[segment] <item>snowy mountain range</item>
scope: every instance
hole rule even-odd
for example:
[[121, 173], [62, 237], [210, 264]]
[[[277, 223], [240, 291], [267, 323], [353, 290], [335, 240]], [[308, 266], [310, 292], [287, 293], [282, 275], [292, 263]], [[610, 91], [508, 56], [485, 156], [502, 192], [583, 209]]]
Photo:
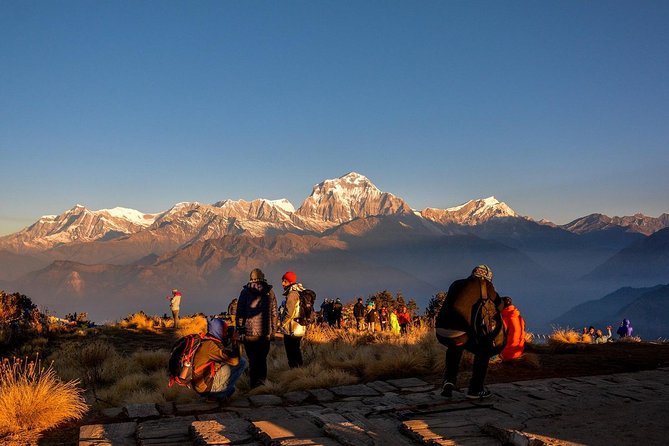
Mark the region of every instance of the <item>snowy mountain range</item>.
[[139, 211], [119, 207], [94, 211], [78, 205], [58, 216], [44, 216], [32, 225], [16, 233], [0, 238], [0, 248], [16, 253], [42, 251], [71, 244], [118, 239], [141, 233], [153, 234], [157, 239], [167, 238], [180, 244], [187, 244], [229, 235], [248, 235], [258, 237], [280, 233], [321, 233], [352, 220], [380, 216], [415, 214], [424, 219], [444, 225], [453, 223], [471, 225], [479, 224], [493, 218], [519, 216], [511, 208], [492, 197], [470, 201], [462, 205], [447, 209], [429, 208], [416, 212], [403, 200], [390, 193], [382, 192], [365, 176], [353, 172], [336, 179], [326, 180], [314, 186], [312, 192], [297, 210], [287, 199], [275, 200], [257, 199], [250, 202], [242, 200], [224, 200], [210, 205], [196, 202], [178, 203], [168, 210], [157, 214], [146, 214]]
[[424, 305], [434, 293], [447, 289], [450, 282], [467, 274], [476, 263], [491, 264], [500, 290], [520, 304], [529, 326], [545, 323], [575, 305], [624, 285], [653, 286], [664, 281], [661, 277], [669, 270], [668, 217], [608, 217], [596, 213], [562, 226], [521, 216], [509, 206], [491, 196], [448, 208], [415, 210], [401, 198], [378, 189], [367, 177], [354, 172], [316, 184], [297, 210], [288, 200], [224, 200], [211, 204], [184, 202], [158, 214], [146, 214], [132, 209], [118, 208], [93, 211], [79, 205], [57, 216], [46, 216], [19, 232], [0, 238], [0, 289], [28, 294], [35, 302], [58, 312], [88, 311], [95, 320], [115, 319], [134, 311], [165, 312], [164, 292], [178, 286], [185, 293], [184, 312], [219, 312], [238, 292], [252, 268], [261, 267], [273, 284], [287, 270], [298, 271], [298, 278], [317, 290], [319, 297], [340, 297], [344, 300], [382, 290], [400, 291]]

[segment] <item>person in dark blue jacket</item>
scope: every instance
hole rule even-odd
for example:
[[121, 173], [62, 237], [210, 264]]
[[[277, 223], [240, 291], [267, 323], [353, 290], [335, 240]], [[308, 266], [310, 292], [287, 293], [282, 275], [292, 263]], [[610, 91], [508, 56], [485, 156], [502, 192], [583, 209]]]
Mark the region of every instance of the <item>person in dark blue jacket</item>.
[[270, 343], [273, 338], [278, 327], [278, 311], [273, 287], [266, 282], [264, 274], [261, 270], [256, 268], [250, 272], [250, 280], [243, 288], [239, 296], [236, 313], [236, 324], [238, 332], [243, 341], [244, 347], [248, 358], [250, 383], [252, 388], [263, 385], [267, 377], [267, 358], [270, 348]]

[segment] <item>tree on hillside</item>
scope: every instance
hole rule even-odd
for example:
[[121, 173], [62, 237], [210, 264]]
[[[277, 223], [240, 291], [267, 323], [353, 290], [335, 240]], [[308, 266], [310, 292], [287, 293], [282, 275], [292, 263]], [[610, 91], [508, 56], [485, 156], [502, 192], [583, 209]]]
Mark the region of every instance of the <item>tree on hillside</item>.
[[36, 305], [32, 303], [31, 299], [26, 296], [19, 293], [7, 294], [3, 291], [0, 291], [0, 351], [10, 345], [17, 346], [23, 341], [31, 337], [44, 332], [47, 326], [46, 321], [46, 316], [39, 311]]
[[441, 291], [431, 298], [425, 311], [425, 316], [427, 320], [432, 322], [436, 317], [443, 303], [447, 296], [447, 292]]

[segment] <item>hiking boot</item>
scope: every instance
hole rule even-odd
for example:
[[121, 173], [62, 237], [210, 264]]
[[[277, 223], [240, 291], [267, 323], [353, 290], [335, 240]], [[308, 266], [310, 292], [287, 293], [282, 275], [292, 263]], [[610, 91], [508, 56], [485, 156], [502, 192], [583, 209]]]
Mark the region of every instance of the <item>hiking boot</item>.
[[492, 396], [492, 392], [484, 388], [484, 389], [478, 392], [474, 393], [467, 393], [466, 397], [469, 399], [484, 399]]
[[455, 387], [454, 384], [447, 381], [443, 383], [441, 390], [441, 396], [450, 398]]

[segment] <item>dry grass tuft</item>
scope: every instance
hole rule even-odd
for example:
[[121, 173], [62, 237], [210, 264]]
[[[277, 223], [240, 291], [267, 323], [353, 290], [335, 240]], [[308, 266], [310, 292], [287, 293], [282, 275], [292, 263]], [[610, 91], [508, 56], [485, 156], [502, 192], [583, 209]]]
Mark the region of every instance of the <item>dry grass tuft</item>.
[[[581, 342], [585, 342], [582, 335], [576, 331], [568, 328], [564, 329], [557, 327], [549, 336], [549, 344], [553, 343], [562, 344], [575, 344]], [[586, 342], [590, 343], [590, 339]]]
[[121, 328], [130, 329], [135, 329], [155, 332], [160, 328], [166, 326], [162, 322], [162, 318], [158, 318], [154, 316], [150, 316], [142, 312], [138, 312], [130, 315], [123, 319], [118, 324]]
[[637, 336], [625, 336], [627, 337], [623, 337], [616, 340], [616, 342], [638, 343], [642, 342], [641, 338]]
[[180, 318], [179, 322], [179, 326], [176, 330], [176, 337], [182, 337], [190, 334], [205, 333], [207, 330], [207, 321], [206, 317], [202, 316], [194, 316], [190, 317]]
[[82, 396], [82, 390], [78, 388], [76, 381], [63, 382], [59, 379], [51, 366], [45, 369], [40, 366], [39, 362], [25, 362], [16, 358], [3, 360], [0, 366], [0, 442], [20, 440], [25, 444], [38, 438], [40, 433], [65, 421], [80, 419], [87, 412], [87, 407]]

